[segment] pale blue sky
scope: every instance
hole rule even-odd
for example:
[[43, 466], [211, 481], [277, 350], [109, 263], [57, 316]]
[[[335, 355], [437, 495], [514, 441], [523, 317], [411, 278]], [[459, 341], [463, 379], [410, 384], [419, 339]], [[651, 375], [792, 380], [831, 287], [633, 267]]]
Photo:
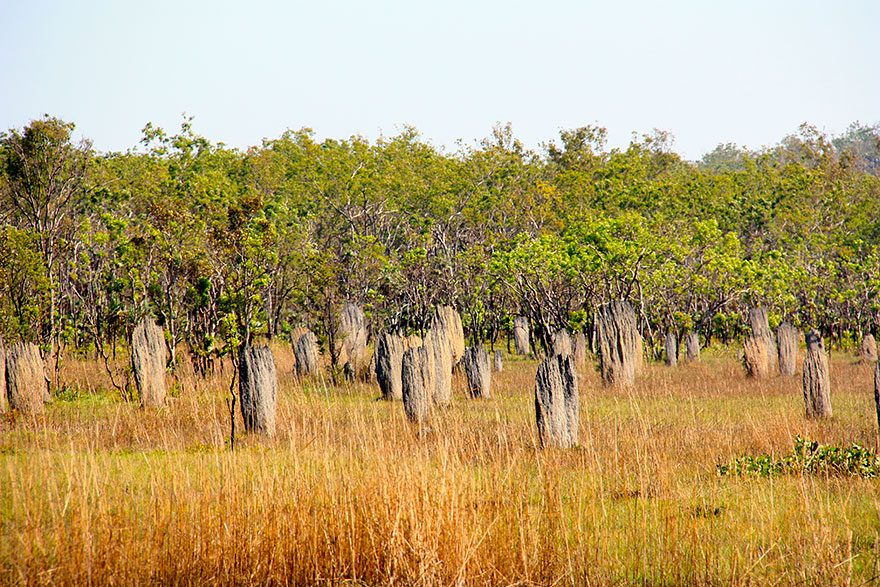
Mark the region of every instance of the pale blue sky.
[[531, 148], [557, 137], [559, 130], [596, 123], [608, 128], [611, 146], [626, 146], [633, 131], [669, 130], [676, 136], [675, 149], [691, 160], [727, 140], [753, 148], [774, 144], [806, 121], [830, 133], [842, 133], [851, 121], [880, 122], [880, 0], [800, 1], [575, 1], [491, 2], [452, 0], [434, 3], [381, 1], [274, 2], [270, 1], [102, 1], [0, 0], [0, 130], [22, 126], [45, 112], [70, 121], [101, 150], [124, 150], [136, 144], [147, 121], [175, 131], [184, 111], [195, 116], [195, 130], [212, 140], [243, 148], [280, 135], [287, 128], [313, 127], [319, 137], [394, 135], [405, 124], [415, 125], [432, 143], [454, 149], [457, 138], [469, 143], [488, 135], [496, 122], [512, 122], [515, 135]]

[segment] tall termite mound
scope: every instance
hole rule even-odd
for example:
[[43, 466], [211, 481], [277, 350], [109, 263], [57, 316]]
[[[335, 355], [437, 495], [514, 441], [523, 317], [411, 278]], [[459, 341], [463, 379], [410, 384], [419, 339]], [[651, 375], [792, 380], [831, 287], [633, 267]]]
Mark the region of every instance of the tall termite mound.
[[518, 316], [514, 318], [514, 332], [515, 352], [519, 355], [528, 355], [530, 351], [529, 334], [529, 325], [528, 318], [524, 316]]
[[600, 365], [603, 381], [607, 384], [630, 385], [641, 371], [642, 362], [641, 353], [641, 337], [637, 328], [637, 318], [629, 303], [625, 301], [616, 301], [599, 307], [596, 316], [597, 341], [599, 350]]
[[744, 362], [748, 375], [752, 377], [765, 377], [773, 374], [776, 368], [778, 355], [775, 338], [770, 328], [766, 309], [761, 307], [749, 307], [748, 317], [751, 333], [744, 345]]
[[499, 373], [503, 371], [503, 354], [501, 350], [497, 350], [494, 352], [493, 365], [493, 370]]
[[803, 366], [803, 388], [806, 413], [807, 418], [831, 417], [832, 413], [830, 398], [830, 387], [829, 366], [823, 339], [817, 331], [812, 330], [806, 334], [807, 353]]
[[698, 332], [689, 332], [685, 338], [686, 357], [688, 361], [693, 362], [699, 361], [700, 357], [700, 344]]
[[799, 332], [797, 328], [787, 322], [782, 322], [777, 329], [778, 358], [779, 370], [781, 374], [790, 376], [795, 375]]
[[340, 333], [342, 337], [343, 354], [345, 357], [344, 372], [354, 375], [362, 376], [366, 374], [369, 364], [368, 351], [367, 347], [368, 333], [365, 314], [359, 306], [353, 303], [347, 302], [342, 307], [340, 314]]
[[297, 376], [301, 378], [318, 372], [319, 358], [319, 349], [316, 335], [310, 331], [306, 331], [299, 336], [296, 341], [294, 346], [295, 366]]
[[491, 375], [488, 354], [481, 344], [473, 347], [468, 347], [465, 352], [463, 361], [467, 378], [470, 397], [489, 397], [491, 393]]
[[132, 353], [131, 358], [132, 366], [141, 406], [159, 407], [165, 404], [166, 392], [165, 378], [166, 370], [166, 346], [163, 329], [150, 318], [145, 317], [139, 321], [132, 333], [131, 346]]
[[263, 433], [271, 436], [275, 434], [276, 424], [277, 385], [276, 370], [273, 353], [268, 346], [253, 347], [244, 345], [240, 350], [239, 359], [239, 384], [241, 411], [246, 431]]
[[572, 338], [568, 331], [564, 329], [560, 329], [553, 335], [552, 342], [552, 354], [569, 356], [573, 354]]
[[587, 355], [586, 344], [586, 339], [583, 332], [578, 332], [574, 340], [573, 358], [576, 368], [583, 368], [586, 364]]
[[7, 395], [9, 408], [17, 410], [23, 414], [33, 414], [43, 412], [45, 403], [48, 399], [48, 385], [43, 362], [39, 349], [35, 344], [27, 342], [19, 342], [10, 346], [6, 352], [6, 375]]
[[668, 332], [665, 337], [664, 344], [666, 359], [666, 364], [669, 366], [678, 366], [678, 343], [676, 335], [672, 332]]
[[376, 376], [382, 392], [382, 398], [386, 400], [402, 400], [402, 362], [404, 353], [411, 348], [421, 346], [421, 340], [416, 336], [406, 337], [393, 333], [385, 333], [381, 334], [377, 342], [375, 354], [376, 360]]
[[7, 396], [6, 371], [6, 348], [2, 340], [0, 340], [0, 413], [8, 412], [9, 408]]
[[578, 441], [579, 408], [578, 378], [573, 356], [555, 355], [541, 362], [536, 376], [535, 397], [536, 422], [541, 446], [548, 447], [568, 448], [576, 445]]
[[434, 325], [440, 332], [449, 342], [452, 353], [452, 358], [453, 364], [457, 363], [463, 357], [465, 349], [465, 341], [461, 318], [457, 311], [453, 308], [448, 306], [439, 306], [436, 311]]
[[420, 423], [425, 422], [428, 418], [433, 400], [434, 380], [436, 373], [433, 350], [424, 345], [406, 350], [403, 355], [401, 367], [402, 397], [406, 416], [410, 421]]
[[878, 360], [877, 348], [876, 341], [873, 335], [868, 333], [863, 337], [860, 355], [863, 361], [868, 362], [874, 362]]

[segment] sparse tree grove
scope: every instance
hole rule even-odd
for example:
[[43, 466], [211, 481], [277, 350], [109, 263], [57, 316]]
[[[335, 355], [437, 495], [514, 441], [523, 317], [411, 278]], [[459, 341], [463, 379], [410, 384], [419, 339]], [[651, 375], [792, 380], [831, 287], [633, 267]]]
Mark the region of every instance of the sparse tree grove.
[[[365, 337], [374, 345], [382, 332], [425, 336], [440, 306], [458, 310], [466, 343], [474, 347], [514, 341], [517, 352], [552, 354], [555, 334], [563, 330], [596, 348], [602, 308], [624, 301], [632, 311], [645, 354], [675, 363], [680, 342], [691, 360], [698, 358], [700, 344], [740, 342], [753, 351], [780, 326], [815, 331], [831, 346], [856, 346], [880, 325], [880, 168], [880, 126], [853, 125], [844, 135], [832, 139], [806, 125], [774, 147], [752, 153], [726, 144], [693, 163], [672, 152], [669, 135], [659, 132], [635, 137], [627, 149], [606, 149], [604, 128], [588, 127], [565, 131], [537, 152], [524, 148], [508, 126], [498, 126], [488, 138], [450, 153], [432, 145], [411, 128], [373, 142], [360, 138], [316, 140], [311, 129], [292, 131], [241, 152], [197, 135], [187, 117], [175, 135], [148, 124], [138, 147], [123, 153], [95, 153], [88, 142], [74, 142], [71, 124], [48, 116], [2, 134], [0, 157], [0, 339], [39, 344], [51, 383], [64, 350], [90, 354], [107, 364], [146, 316], [163, 328], [170, 371], [187, 360], [199, 374], [214, 369], [219, 359], [253, 347], [259, 341], [310, 330], [333, 375], [366, 376]], [[114, 381], [127, 397], [134, 392], [132, 379], [116, 372]], [[759, 339], [748, 322], [750, 307], [763, 312]], [[314, 346], [302, 344], [302, 372], [310, 371]], [[775, 369], [776, 351], [766, 349], [764, 360]], [[404, 350], [393, 354], [395, 376]], [[397, 379], [385, 394], [400, 395]], [[387, 365], [376, 363], [381, 382]]]

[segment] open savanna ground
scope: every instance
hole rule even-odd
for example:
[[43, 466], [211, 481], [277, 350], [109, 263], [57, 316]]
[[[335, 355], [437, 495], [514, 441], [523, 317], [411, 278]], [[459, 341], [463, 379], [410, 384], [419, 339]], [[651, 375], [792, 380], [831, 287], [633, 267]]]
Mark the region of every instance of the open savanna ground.
[[120, 401], [96, 363], [67, 359], [62, 378], [68, 386], [40, 417], [7, 417], [0, 425], [0, 579], [3, 583], [152, 584], [539, 585], [858, 585], [876, 582], [880, 573], [880, 486], [875, 479], [831, 475], [719, 476], [716, 467], [744, 454], [781, 456], [791, 451], [798, 435], [829, 444], [875, 446], [877, 434], [872, 391], [873, 367], [838, 354], [832, 360], [833, 419], [806, 421], [800, 377], [748, 380], [732, 351], [715, 350], [699, 364], [672, 368], [652, 364], [632, 389], [604, 388], [591, 365], [581, 374], [580, 446], [568, 451], [539, 449], [534, 418], [535, 361], [507, 358], [504, 373], [493, 374], [492, 399], [464, 399], [464, 383], [457, 374], [455, 399], [420, 430], [406, 421], [402, 404], [378, 401], [378, 386], [364, 383], [335, 386], [320, 379], [296, 381], [290, 351], [278, 346], [279, 397], [276, 437], [238, 435], [235, 451], [229, 449], [228, 370], [204, 381], [181, 374], [167, 408], [155, 410]]

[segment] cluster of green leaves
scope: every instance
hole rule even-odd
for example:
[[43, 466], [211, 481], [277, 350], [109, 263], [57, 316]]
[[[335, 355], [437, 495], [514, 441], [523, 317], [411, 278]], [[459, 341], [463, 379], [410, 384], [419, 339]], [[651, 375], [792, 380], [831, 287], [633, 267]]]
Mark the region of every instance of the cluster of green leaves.
[[597, 305], [624, 297], [637, 309], [648, 344], [658, 343], [667, 332], [700, 331], [705, 337], [729, 340], [742, 334], [744, 308], [755, 303], [767, 306], [773, 325], [783, 320], [814, 326], [841, 342], [880, 325], [880, 186], [870, 137], [880, 138], [880, 128], [857, 126], [833, 141], [807, 126], [772, 149], [751, 153], [726, 144], [696, 163], [685, 161], [672, 151], [668, 133], [636, 135], [627, 149], [607, 149], [605, 128], [587, 127], [564, 131], [540, 153], [523, 147], [509, 125], [496, 127], [486, 139], [449, 153], [424, 140], [414, 128], [371, 142], [359, 137], [317, 140], [311, 130], [290, 131], [243, 152], [198, 136], [189, 117], [175, 134], [147, 124], [139, 148], [123, 153], [95, 153], [70, 141], [71, 124], [48, 117], [0, 138], [0, 226], [5, 232], [0, 271], [0, 337], [59, 337], [76, 347], [110, 352], [141, 315], [153, 314], [165, 325], [173, 363], [182, 344], [202, 367], [256, 336], [276, 337], [304, 324], [332, 347], [337, 310], [346, 299], [362, 304], [376, 329], [423, 330], [436, 304], [455, 304], [473, 341], [496, 339], [518, 313], [528, 316], [540, 341], [562, 326], [589, 331]]
[[792, 452], [777, 458], [767, 455], [752, 456], [748, 455], [736, 458], [731, 463], [717, 466], [717, 473], [722, 476], [759, 476], [766, 477], [783, 474], [841, 476], [853, 476], [867, 478], [874, 478], [880, 475], [880, 457], [873, 451], [854, 443], [847, 447], [824, 445], [797, 435]]

